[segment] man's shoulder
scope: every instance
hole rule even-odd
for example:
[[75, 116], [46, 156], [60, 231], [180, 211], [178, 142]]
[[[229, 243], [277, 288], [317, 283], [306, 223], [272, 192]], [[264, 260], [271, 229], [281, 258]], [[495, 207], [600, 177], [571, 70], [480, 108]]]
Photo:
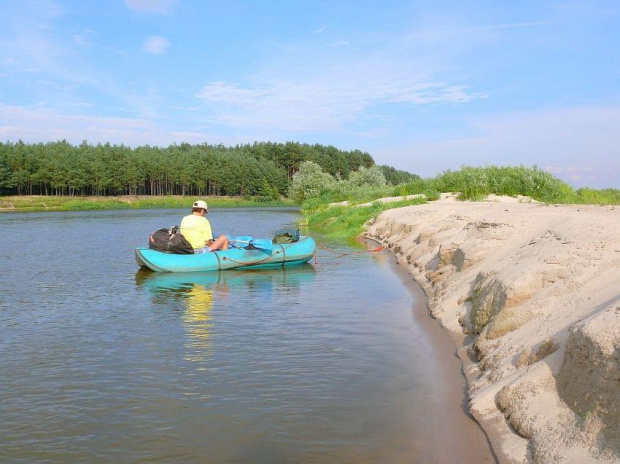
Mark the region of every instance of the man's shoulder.
[[181, 222], [198, 224], [201, 223], [207, 223], [208, 225], [208, 220], [204, 217], [191, 214], [184, 217]]

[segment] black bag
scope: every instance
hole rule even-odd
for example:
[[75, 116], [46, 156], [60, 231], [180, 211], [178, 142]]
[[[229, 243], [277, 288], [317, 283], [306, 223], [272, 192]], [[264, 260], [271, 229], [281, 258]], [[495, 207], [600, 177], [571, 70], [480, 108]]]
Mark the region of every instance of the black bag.
[[299, 230], [297, 229], [284, 228], [276, 230], [275, 234], [272, 240], [272, 242], [276, 244], [293, 243], [299, 241]]
[[175, 254], [193, 254], [194, 252], [193, 248], [189, 242], [185, 238], [182, 234], [178, 232], [178, 227], [173, 227], [172, 231], [165, 228], [160, 229], [151, 234], [149, 238], [149, 248], [166, 253]]

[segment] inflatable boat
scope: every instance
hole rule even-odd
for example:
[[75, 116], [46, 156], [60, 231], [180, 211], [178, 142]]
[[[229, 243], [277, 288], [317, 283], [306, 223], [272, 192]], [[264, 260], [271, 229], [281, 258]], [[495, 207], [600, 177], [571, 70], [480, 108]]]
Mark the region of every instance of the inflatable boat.
[[232, 247], [227, 250], [222, 250], [201, 254], [171, 254], [144, 247], [135, 248], [135, 257], [138, 265], [159, 272], [202, 272], [235, 269], [264, 269], [294, 266], [307, 263], [314, 255], [316, 250], [315, 240], [308, 236], [301, 236], [298, 241], [291, 243], [277, 244], [269, 242], [269, 246], [254, 247], [251, 243], [247, 247], [241, 248]]

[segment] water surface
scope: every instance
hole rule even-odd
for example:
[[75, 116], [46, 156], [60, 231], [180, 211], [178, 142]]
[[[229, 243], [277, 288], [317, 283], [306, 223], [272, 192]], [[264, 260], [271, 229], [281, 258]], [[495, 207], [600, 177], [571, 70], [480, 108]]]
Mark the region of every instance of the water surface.
[[[11, 240], [0, 249], [0, 462], [268, 462], [299, 463], [332, 462], [491, 462], [487, 449], [476, 455], [476, 461], [462, 457], [462, 449], [483, 449], [487, 443], [473, 422], [460, 410], [463, 397], [457, 362], [451, 375], [446, 374], [445, 365], [456, 362], [445, 341], [439, 344], [428, 332], [434, 329], [420, 318], [422, 298], [397, 277], [385, 252], [340, 256], [353, 250], [315, 238], [334, 253], [320, 251], [317, 265], [270, 271], [176, 274], [159, 274], [137, 270], [132, 248], [144, 244], [153, 230], [178, 224], [186, 211], [178, 210], [0, 214], [0, 230]], [[276, 228], [293, 224], [299, 216], [295, 209], [218, 209], [208, 215], [216, 232], [269, 238]]]

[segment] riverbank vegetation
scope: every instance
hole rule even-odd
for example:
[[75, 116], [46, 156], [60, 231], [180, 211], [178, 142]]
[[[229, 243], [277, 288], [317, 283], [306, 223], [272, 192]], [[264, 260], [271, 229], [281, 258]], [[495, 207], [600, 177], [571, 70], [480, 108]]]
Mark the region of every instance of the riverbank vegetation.
[[433, 178], [427, 179], [415, 179], [399, 186], [394, 190], [403, 195], [408, 194], [423, 193], [430, 190], [438, 192], [459, 192], [459, 199], [466, 200], [481, 200], [491, 194], [513, 196], [526, 196], [540, 202], [562, 204], [597, 204], [601, 205], [620, 204], [620, 190], [614, 189], [605, 189], [599, 190], [588, 188], [575, 189], [565, 182], [555, 177], [550, 173], [535, 167], [518, 166], [508, 167], [488, 166], [484, 167], [470, 167], [466, 166], [457, 171], [448, 170]]
[[[528, 197], [540, 202], [568, 204], [620, 204], [620, 190], [612, 189], [597, 190], [588, 188], [576, 189], [549, 173], [536, 167], [463, 167], [456, 171], [449, 170], [428, 179], [387, 166], [377, 166], [369, 154], [358, 150], [344, 151], [331, 146], [267, 142], [233, 146], [180, 144], [163, 148], [146, 146], [133, 148], [120, 145], [82, 143], [76, 147], [64, 141], [34, 144], [20, 143], [0, 143], [0, 210], [32, 211], [186, 207], [188, 198], [207, 197], [213, 206], [236, 206], [301, 204], [306, 223], [340, 225], [349, 231], [343, 234], [348, 237], [360, 232], [364, 214], [369, 218], [385, 209], [399, 206], [403, 203], [372, 203], [379, 198], [419, 195], [425, 199], [409, 198], [408, 203], [437, 199], [443, 192], [457, 192], [461, 200], [480, 200], [491, 194]], [[343, 202], [353, 206], [367, 203], [373, 206], [356, 209], [328, 209], [328, 205]], [[328, 220], [330, 214], [336, 219]]]
[[[620, 190], [614, 189], [597, 190], [588, 188], [575, 189], [565, 182], [536, 167], [499, 167], [495, 166], [479, 167], [463, 167], [457, 171], [446, 171], [432, 178], [424, 179], [417, 176], [396, 186], [391, 185], [381, 178], [381, 171], [375, 167], [362, 167], [346, 179], [331, 176], [312, 162], [302, 164], [292, 181], [291, 198], [302, 204], [305, 224], [325, 229], [330, 235], [351, 240], [362, 233], [364, 224], [384, 210], [411, 204], [417, 204], [437, 199], [442, 193], [457, 192], [460, 200], [483, 200], [489, 195], [524, 196], [543, 203], [616, 205], [620, 203]], [[385, 203], [376, 200], [385, 197], [402, 197], [401, 201]], [[417, 194], [422, 197], [405, 200], [405, 197]], [[347, 207], [338, 205], [346, 201]]]
[[389, 209], [426, 203], [426, 199], [422, 197], [418, 198], [387, 203], [376, 201], [365, 207], [334, 206], [330, 208], [325, 208], [316, 210], [306, 215], [305, 218], [306, 224], [310, 225], [315, 228], [320, 228], [322, 232], [334, 239], [345, 241], [350, 244], [355, 243], [357, 239], [363, 231], [365, 223], [372, 218], [375, 218], [382, 212]]

